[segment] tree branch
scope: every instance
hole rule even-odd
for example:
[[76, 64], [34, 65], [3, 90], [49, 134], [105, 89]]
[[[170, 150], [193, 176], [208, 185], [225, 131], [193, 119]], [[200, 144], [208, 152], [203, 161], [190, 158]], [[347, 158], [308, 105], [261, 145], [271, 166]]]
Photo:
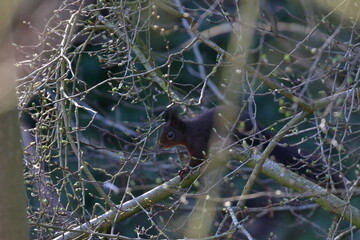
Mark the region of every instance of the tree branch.
[[[55, 240], [65, 239], [72, 239], [84, 235], [81, 231], [97, 231], [101, 232], [102, 229], [107, 228], [112, 222], [119, 222], [141, 211], [142, 208], [147, 208], [159, 202], [168, 198], [181, 189], [189, 186], [200, 176], [205, 175], [212, 170], [225, 165], [226, 158], [223, 158], [223, 154], [217, 154], [211, 161], [201, 165], [200, 169], [192, 171], [181, 183], [179, 176], [177, 176], [153, 189], [137, 197], [122, 204], [117, 205], [115, 209], [107, 212], [55, 238]], [[344, 218], [360, 229], [360, 210], [334, 195], [329, 192], [325, 189], [289, 170], [277, 163], [270, 160], [266, 160], [262, 168], [261, 172], [277, 181], [281, 184], [302, 193], [306, 193], [318, 197], [313, 197], [314, 201], [319, 204], [322, 208], [331, 213]], [[256, 165], [257, 154], [251, 157], [247, 153], [231, 150], [231, 159], [235, 159], [245, 163], [253, 169]]]
[[[309, 180], [304, 178], [275, 162], [267, 159], [262, 168], [262, 173], [271, 178], [275, 180], [284, 186], [291, 188], [298, 192], [313, 195], [312, 199], [317, 203], [325, 210], [329, 212], [345, 219], [352, 224], [360, 228], [360, 210], [349, 203], [341, 199], [320, 186]], [[255, 156], [250, 160], [245, 162], [248, 166], [252, 167], [252, 168], [256, 166]], [[233, 155], [234, 158], [244, 162], [243, 157], [239, 157], [238, 152]]]

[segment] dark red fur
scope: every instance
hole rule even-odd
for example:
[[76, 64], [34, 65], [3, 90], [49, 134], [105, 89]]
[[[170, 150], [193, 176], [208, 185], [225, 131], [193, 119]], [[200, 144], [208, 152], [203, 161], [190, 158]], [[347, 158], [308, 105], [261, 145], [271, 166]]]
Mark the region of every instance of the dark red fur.
[[[168, 148], [180, 145], [185, 146], [191, 156], [188, 166], [179, 172], [182, 178], [190, 169], [199, 165], [206, 157], [208, 150], [210, 138], [212, 133], [217, 134], [223, 137], [229, 134], [229, 130], [231, 126], [224, 127], [226, 120], [219, 117], [218, 126], [215, 126], [215, 117], [220, 116], [224, 117], [221, 113], [229, 109], [229, 107], [219, 107], [208, 110], [201, 114], [191, 119], [184, 119], [179, 117], [179, 109], [175, 107], [165, 110], [165, 124], [160, 135], [159, 146], [164, 148]], [[283, 164], [293, 170], [305, 175], [309, 178], [315, 181], [324, 180], [328, 175], [329, 171], [321, 161], [317, 159], [317, 156], [305, 156], [300, 154], [298, 147], [289, 146], [283, 142], [274, 148], [271, 156], [277, 161]], [[261, 129], [248, 113], [243, 112], [238, 120], [243, 123], [243, 129], [233, 128], [231, 138], [233, 142], [237, 142], [246, 139], [247, 144], [256, 146], [262, 144], [263, 148], [267, 146], [269, 141], [274, 135], [269, 131]], [[335, 174], [331, 169], [331, 176], [336, 185], [343, 186], [343, 182], [339, 174]], [[174, 133], [174, 138], [170, 139], [168, 137], [169, 132]], [[249, 138], [249, 132], [255, 133]]]

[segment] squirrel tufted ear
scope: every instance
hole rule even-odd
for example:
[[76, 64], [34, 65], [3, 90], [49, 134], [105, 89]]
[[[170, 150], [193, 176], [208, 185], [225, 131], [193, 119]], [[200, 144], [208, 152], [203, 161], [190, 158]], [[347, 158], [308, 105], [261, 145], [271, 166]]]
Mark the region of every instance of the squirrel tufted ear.
[[179, 115], [181, 111], [181, 107], [177, 105], [173, 105], [165, 110], [164, 114], [164, 118], [166, 122], [169, 122], [171, 126], [179, 130], [183, 130], [187, 127], [186, 126], [184, 122], [179, 116]]
[[164, 115], [164, 119], [166, 122], [169, 121], [173, 121], [179, 119], [179, 115], [181, 111], [181, 110], [180, 106], [176, 105], [173, 105], [169, 107], [165, 110]]

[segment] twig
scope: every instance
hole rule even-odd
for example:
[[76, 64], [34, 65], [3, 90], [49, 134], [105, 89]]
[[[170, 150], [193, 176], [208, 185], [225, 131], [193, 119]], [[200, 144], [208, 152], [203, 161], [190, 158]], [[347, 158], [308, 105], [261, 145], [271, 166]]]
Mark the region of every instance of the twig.
[[236, 215], [231, 207], [227, 207], [227, 209], [229, 213], [236, 228], [240, 230], [242, 234], [243, 233], [247, 238], [248, 239], [252, 240], [254, 239], [251, 235], [244, 227], [241, 223], [239, 223], [236, 217]]
[[[303, 111], [299, 113], [282, 128], [270, 142], [269, 144], [264, 151], [261, 156], [257, 161], [256, 165], [251, 174], [246, 184], [243, 189], [242, 194], [243, 195], [248, 195], [255, 181], [258, 176], [265, 161], [271, 153], [276, 146], [277, 144], [284, 136], [288, 131], [307, 116], [306, 112]], [[242, 207], [245, 205], [245, 201], [239, 201], [237, 205]]]

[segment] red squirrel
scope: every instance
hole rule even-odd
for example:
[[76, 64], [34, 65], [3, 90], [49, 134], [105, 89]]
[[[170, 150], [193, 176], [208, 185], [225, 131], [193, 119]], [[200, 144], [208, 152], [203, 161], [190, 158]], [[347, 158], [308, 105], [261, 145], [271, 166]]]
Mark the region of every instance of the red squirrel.
[[[179, 145], [185, 146], [190, 155], [190, 160], [188, 165], [183, 169], [179, 171], [181, 179], [193, 168], [202, 163], [206, 157], [210, 143], [210, 139], [214, 141], [222, 139], [231, 132], [230, 138], [232, 142], [238, 142], [245, 140], [250, 146], [257, 146], [262, 144], [264, 149], [268, 144], [269, 141], [274, 135], [269, 131], [260, 127], [255, 120], [251, 120], [250, 113], [244, 112], [241, 114], [235, 126], [240, 126], [241, 129], [225, 126], [226, 120], [223, 113], [226, 111], [231, 111], [231, 107], [225, 107], [223, 106], [210, 109], [199, 115], [193, 118], [185, 119], [179, 117], [179, 109], [176, 107], [171, 107], [165, 110], [164, 116], [165, 124], [160, 135], [159, 146], [162, 148], [170, 148]], [[329, 169], [315, 156], [301, 156], [300, 149], [303, 153], [303, 150], [280, 141], [271, 154], [271, 158], [297, 172], [305, 175], [310, 179], [316, 182], [325, 180], [329, 174]], [[342, 186], [343, 182], [339, 174], [335, 174], [334, 170], [330, 170], [330, 174], [335, 186]]]

